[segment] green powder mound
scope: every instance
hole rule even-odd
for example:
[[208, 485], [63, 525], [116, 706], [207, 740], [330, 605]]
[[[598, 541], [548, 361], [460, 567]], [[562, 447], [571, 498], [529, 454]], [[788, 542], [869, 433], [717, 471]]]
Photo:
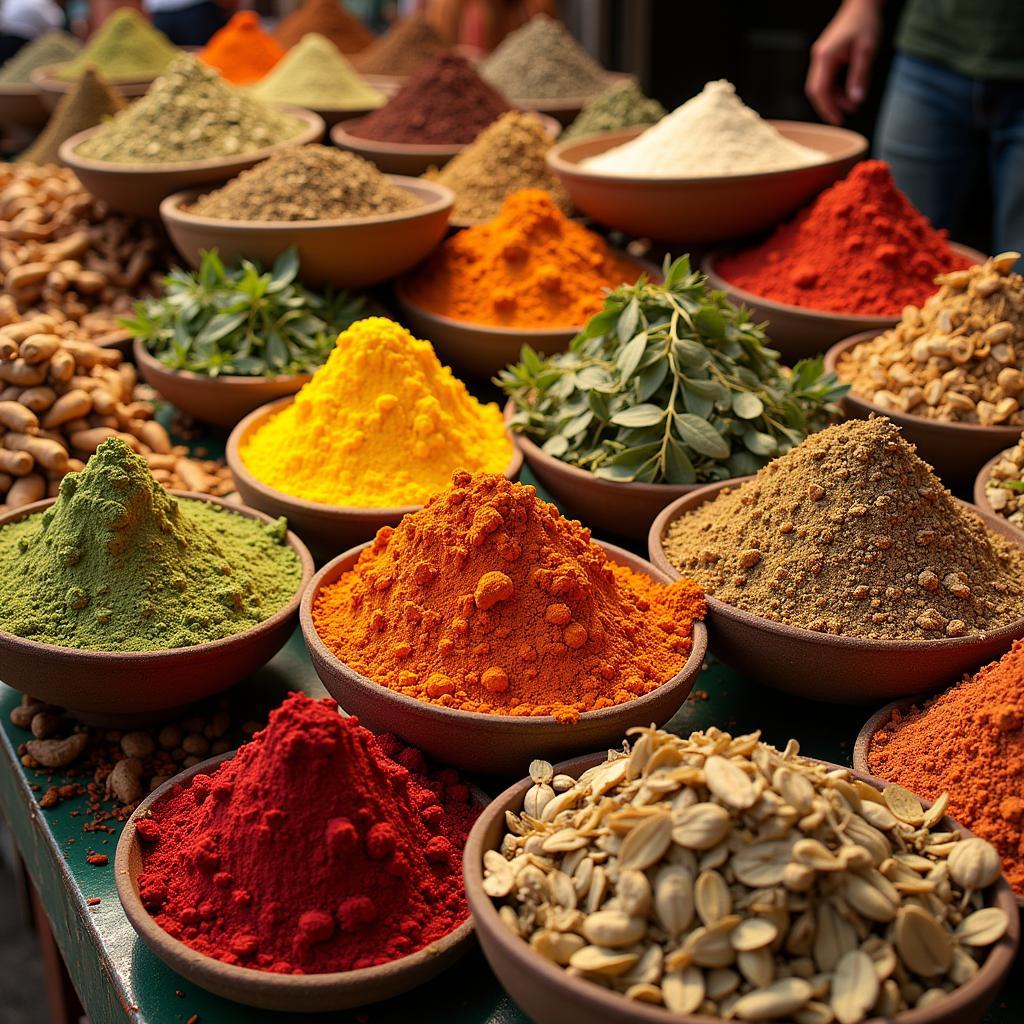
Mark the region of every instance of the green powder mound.
[[81, 472], [64, 477], [56, 502], [47, 510], [0, 529], [0, 629], [35, 641], [84, 650], [149, 651], [186, 647], [231, 636], [268, 619], [292, 598], [301, 582], [301, 565], [294, 551], [283, 544], [281, 524], [267, 525], [208, 502], [174, 498], [155, 481], [145, 462], [118, 439], [105, 440]]
[[153, 79], [162, 74], [182, 51], [177, 48], [143, 16], [131, 8], [119, 8], [106, 19], [80, 52], [56, 73], [59, 78], [70, 81], [78, 78], [87, 66], [97, 67], [112, 81], [142, 81]]
[[303, 129], [304, 122], [272, 107], [223, 81], [215, 71], [188, 55], [179, 58], [145, 95], [109, 120], [76, 150], [79, 155], [115, 163], [176, 163], [227, 157], [259, 150], [293, 137]]
[[580, 113], [562, 134], [562, 141], [587, 135], [615, 131], [636, 126], [648, 126], [657, 123], [667, 112], [660, 102], [645, 95], [635, 83], [627, 81], [613, 85], [585, 104]]
[[309, 33], [302, 38], [265, 77], [248, 89], [251, 95], [268, 102], [288, 103], [316, 109], [365, 110], [378, 108], [385, 103], [386, 97], [363, 80], [357, 71], [332, 42], [319, 33]]
[[53, 31], [39, 37], [26, 45], [0, 67], [0, 84], [11, 85], [27, 85], [31, 83], [31, 75], [38, 68], [71, 61], [82, 49], [81, 43], [71, 35], [62, 31]]

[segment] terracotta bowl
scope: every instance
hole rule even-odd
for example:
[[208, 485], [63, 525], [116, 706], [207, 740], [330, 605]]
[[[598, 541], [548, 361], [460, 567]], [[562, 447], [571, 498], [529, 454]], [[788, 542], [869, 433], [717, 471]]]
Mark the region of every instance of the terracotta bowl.
[[[77, 83], [77, 79], [65, 80], [57, 77], [54, 73], [61, 65], [51, 65], [34, 70], [30, 78], [38, 93], [40, 101], [48, 112], [52, 112], [63, 97], [72, 91]], [[156, 76], [153, 78], [142, 80], [110, 81], [110, 86], [125, 99], [129, 101], [143, 96], [149, 89]]]
[[[983, 635], [931, 640], [874, 640], [829, 634], [791, 626], [746, 612], [708, 595], [708, 629], [714, 654], [739, 672], [767, 685], [805, 698], [834, 703], [864, 704], [935, 691], [1005, 652], [1013, 641], [1024, 636], [1024, 617]], [[751, 477], [701, 487], [665, 508], [653, 523], [648, 542], [651, 563], [673, 579], [681, 575], [667, 559], [661, 542], [672, 521]], [[1024, 538], [1014, 527], [963, 502], [963, 507], [978, 515], [989, 529], [1024, 547]]]
[[985, 463], [975, 479], [973, 491], [973, 500], [975, 505], [984, 512], [1004, 520], [1010, 525], [1019, 530], [1024, 530], [1024, 528], [1012, 523], [993, 509], [986, 492], [986, 486], [992, 474], [993, 469], [1009, 451], [1013, 450], [1015, 445], [1008, 449], [1004, 450]]
[[[993, 456], [1005, 449], [1015, 445], [1022, 432], [1022, 427], [1004, 426], [987, 427], [975, 424], [945, 422], [883, 408], [849, 391], [840, 401], [846, 417], [866, 419], [873, 413], [886, 416], [899, 426], [905, 438], [916, 446], [919, 456], [933, 466], [940, 479], [949, 487], [967, 489], [972, 486], [980, 467]], [[847, 338], [831, 347], [825, 355], [826, 370], [834, 371], [842, 354], [859, 344], [870, 340], [883, 332], [869, 331]]]
[[231, 157], [176, 163], [148, 164], [124, 164], [101, 161], [78, 155], [77, 148], [99, 130], [99, 126], [74, 135], [62, 144], [59, 151], [60, 159], [71, 168], [90, 192], [107, 203], [111, 210], [152, 219], [159, 217], [160, 203], [165, 197], [182, 189], [221, 183], [258, 163], [282, 149], [318, 141], [324, 133], [324, 123], [317, 115], [299, 108], [288, 108], [288, 112], [304, 122], [305, 127], [295, 136], [259, 150]]
[[[707, 647], [707, 634], [703, 623], [695, 622], [692, 652], [680, 671], [656, 690], [628, 702], [597, 711], [583, 713], [575, 724], [563, 724], [548, 716], [533, 717], [486, 714], [449, 709], [400, 694], [357, 673], [338, 659], [321, 640], [312, 621], [312, 608], [318, 592], [349, 570], [367, 545], [357, 546], [334, 559], [321, 569], [305, 593], [300, 612], [301, 627], [315, 670], [326, 688], [346, 712], [357, 715], [370, 729], [393, 732], [434, 759], [472, 773], [512, 776], [521, 773], [534, 757], [552, 759], [586, 749], [618, 744], [628, 727], [668, 722], [687, 698], [701, 669]], [[633, 554], [609, 544], [598, 542], [613, 560], [664, 583], [669, 581], [662, 573]]]
[[867, 140], [857, 133], [837, 127], [788, 121], [771, 121], [784, 136], [829, 155], [822, 163], [802, 168], [754, 174], [693, 178], [656, 178], [599, 173], [580, 166], [582, 161], [637, 137], [645, 128], [635, 128], [570, 140], [554, 146], [547, 156], [548, 165], [561, 179], [575, 206], [601, 223], [631, 235], [672, 243], [709, 244], [752, 234], [771, 227], [847, 173], [867, 151]]
[[[226, 458], [235, 480], [237, 489], [245, 504], [276, 517], [283, 515], [309, 546], [318, 562], [322, 563], [353, 546], [371, 540], [382, 526], [396, 526], [404, 515], [418, 510], [418, 505], [390, 508], [369, 508], [337, 506], [297, 498], [272, 488], [255, 478], [247, 469], [241, 456], [241, 446], [251, 433], [292, 401], [290, 396], [256, 409], [239, 422], [232, 431], [227, 441]], [[522, 465], [522, 455], [514, 445], [514, 438], [508, 436], [514, 452], [504, 475], [511, 480], [517, 479]]]
[[[135, 825], [179, 786], [187, 785], [198, 774], [212, 772], [218, 764], [234, 756], [234, 751], [204, 761], [174, 776], [145, 799], [127, 821], [118, 841], [113, 868], [118, 896], [129, 922], [150, 951], [177, 973], [204, 990], [245, 1005], [289, 1014], [343, 1010], [389, 999], [421, 985], [456, 962], [472, 946], [473, 926], [472, 917], [435, 944], [385, 965], [346, 972], [299, 975], [283, 975], [228, 964], [200, 953], [166, 932], [143, 905], [139, 893], [138, 878], [144, 863]], [[483, 804], [487, 800], [476, 789], [473, 795]]]
[[289, 247], [297, 248], [303, 283], [350, 289], [365, 288], [389, 279], [421, 262], [444, 237], [455, 195], [445, 186], [415, 178], [391, 176], [390, 180], [417, 199], [420, 204], [406, 211], [365, 217], [304, 222], [234, 221], [196, 215], [184, 209], [206, 189], [194, 189], [170, 195], [160, 203], [160, 214], [176, 248], [194, 269], [200, 265], [202, 251], [216, 248], [226, 261], [249, 257], [269, 266]]
[[[483, 890], [482, 857], [487, 850], [497, 849], [505, 832], [505, 810], [519, 811], [531, 781], [525, 778], [499, 795], [476, 821], [464, 850], [463, 869], [467, 895], [480, 943], [488, 963], [512, 998], [536, 1024], [593, 1024], [598, 1021], [613, 1021], [617, 1024], [721, 1024], [721, 1018], [698, 1014], [676, 1015], [663, 1008], [632, 1000], [582, 979], [570, 977], [564, 970], [545, 959], [501, 922], [494, 902]], [[870, 1018], [864, 1024], [977, 1024], [996, 997], [1013, 966], [1020, 938], [1020, 923], [1014, 897], [1004, 877], [993, 887], [991, 904], [1005, 910], [1010, 921], [1007, 933], [991, 950], [975, 977], [940, 1002], [921, 1010], [908, 1011], [893, 1018]], [[575, 776], [606, 759], [604, 752], [560, 764], [554, 770]], [[946, 817], [942, 827], [969, 836], [968, 830]], [[879, 789], [883, 784], [872, 776], [856, 771], [857, 778]]]
[[141, 378], [174, 406], [195, 419], [225, 429], [230, 429], [252, 411], [269, 402], [295, 394], [309, 379], [311, 375], [284, 375], [273, 377], [252, 377], [228, 375], [211, 377], [188, 371], [170, 369], [148, 352], [144, 344], [136, 338], [133, 348], [135, 361]]
[[0, 124], [20, 126], [26, 128], [38, 128], [46, 124], [50, 112], [48, 107], [43, 101], [39, 88], [32, 84], [1, 84], [0, 89]]
[[[285, 540], [301, 561], [302, 580], [291, 601], [262, 623], [227, 638], [183, 648], [145, 652], [116, 652], [81, 650], [36, 642], [0, 630], [0, 658], [4, 683], [53, 705], [65, 707], [84, 721], [106, 724], [134, 723], [172, 708], [181, 707], [230, 687], [262, 667], [280, 650], [294, 629], [301, 594], [314, 572], [313, 559], [299, 537], [289, 530]], [[274, 521], [264, 513], [217, 497], [175, 490], [176, 497], [204, 500], [265, 524]], [[45, 510], [57, 499], [46, 499], [0, 515], [0, 527]]]
[[[556, 99], [530, 99], [526, 98], [510, 99], [516, 108], [527, 111], [535, 111], [554, 118], [563, 126], [567, 126], [573, 121], [593, 95]], [[636, 79], [633, 75], [626, 73], [606, 72], [606, 84], [601, 89]]]
[[[713, 289], [724, 291], [731, 302], [751, 310], [753, 320], [758, 323], [768, 321], [767, 332], [773, 348], [779, 349], [787, 363], [818, 355], [840, 340], [864, 332], [880, 332], [896, 326], [901, 316], [859, 316], [830, 313], [779, 302], [758, 296], [734, 285], [717, 273], [716, 264], [726, 253], [722, 250], [717, 250], [704, 257], [701, 267]], [[976, 263], [984, 262], [985, 256], [978, 251], [952, 242], [951, 247], [959, 254]]]

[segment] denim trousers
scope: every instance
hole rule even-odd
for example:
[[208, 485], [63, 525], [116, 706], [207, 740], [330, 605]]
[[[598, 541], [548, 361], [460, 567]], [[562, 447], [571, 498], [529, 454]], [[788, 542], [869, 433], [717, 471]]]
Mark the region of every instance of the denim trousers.
[[175, 10], [154, 12], [152, 19], [154, 26], [166, 35], [177, 46], [205, 46], [212, 35], [226, 24], [228, 16], [224, 9], [213, 0], [202, 0], [187, 7]]

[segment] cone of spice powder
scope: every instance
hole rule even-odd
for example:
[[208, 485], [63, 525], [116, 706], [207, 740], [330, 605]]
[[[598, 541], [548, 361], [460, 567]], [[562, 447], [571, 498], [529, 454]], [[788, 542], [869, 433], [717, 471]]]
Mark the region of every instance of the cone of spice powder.
[[372, 43], [375, 37], [359, 20], [347, 11], [339, 0], [307, 0], [282, 20], [275, 29], [274, 36], [285, 49], [289, 49], [299, 43], [305, 35], [315, 32], [330, 39], [341, 52], [347, 54], [357, 53]]
[[231, 19], [226, 26], [214, 34], [199, 55], [200, 60], [217, 70], [225, 80], [237, 85], [248, 84], [259, 80], [277, 64], [284, 55], [284, 50], [276, 40], [261, 29], [259, 17], [254, 11], [239, 11]]
[[446, 49], [444, 41], [425, 17], [420, 13], [415, 13], [392, 26], [386, 33], [353, 57], [353, 64], [364, 74], [395, 76], [408, 76], [417, 71], [421, 65]]
[[633, 81], [627, 81], [613, 85], [586, 103], [580, 113], [562, 134], [561, 141], [586, 135], [603, 133], [620, 130], [630, 127], [653, 125], [666, 115], [666, 110], [658, 101], [645, 95]]
[[161, 75], [182, 52], [176, 47], [144, 17], [133, 8], [123, 7], [116, 10], [106, 19], [75, 58], [55, 69], [55, 77], [67, 81], [76, 80], [88, 66], [98, 68], [111, 82], [152, 80]]
[[82, 44], [74, 37], [64, 31], [53, 31], [45, 34], [28, 43], [13, 56], [0, 66], [0, 85], [30, 85], [32, 73], [39, 68], [66, 62], [74, 58], [82, 50]]

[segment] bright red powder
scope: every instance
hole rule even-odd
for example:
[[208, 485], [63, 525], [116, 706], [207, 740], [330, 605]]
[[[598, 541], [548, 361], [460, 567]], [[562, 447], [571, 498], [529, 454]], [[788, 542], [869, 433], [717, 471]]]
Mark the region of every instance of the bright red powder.
[[465, 786], [451, 770], [427, 777], [422, 755], [391, 737], [376, 737], [353, 718], [340, 717], [336, 703], [293, 693], [270, 717], [268, 726], [210, 775], [199, 775], [173, 792], [138, 830], [144, 841], [144, 866], [139, 881], [142, 900], [165, 930], [199, 952], [226, 962], [277, 973], [323, 973], [363, 968], [393, 961], [444, 937], [468, 916], [460, 868], [461, 851], [477, 811]]
[[860, 164], [759, 245], [721, 259], [715, 268], [724, 279], [752, 294], [784, 303], [835, 313], [898, 316], [907, 304], [921, 305], [936, 289], [935, 275], [970, 265], [970, 261], [952, 250], [945, 231], [935, 230], [894, 183], [887, 163], [871, 159]]

